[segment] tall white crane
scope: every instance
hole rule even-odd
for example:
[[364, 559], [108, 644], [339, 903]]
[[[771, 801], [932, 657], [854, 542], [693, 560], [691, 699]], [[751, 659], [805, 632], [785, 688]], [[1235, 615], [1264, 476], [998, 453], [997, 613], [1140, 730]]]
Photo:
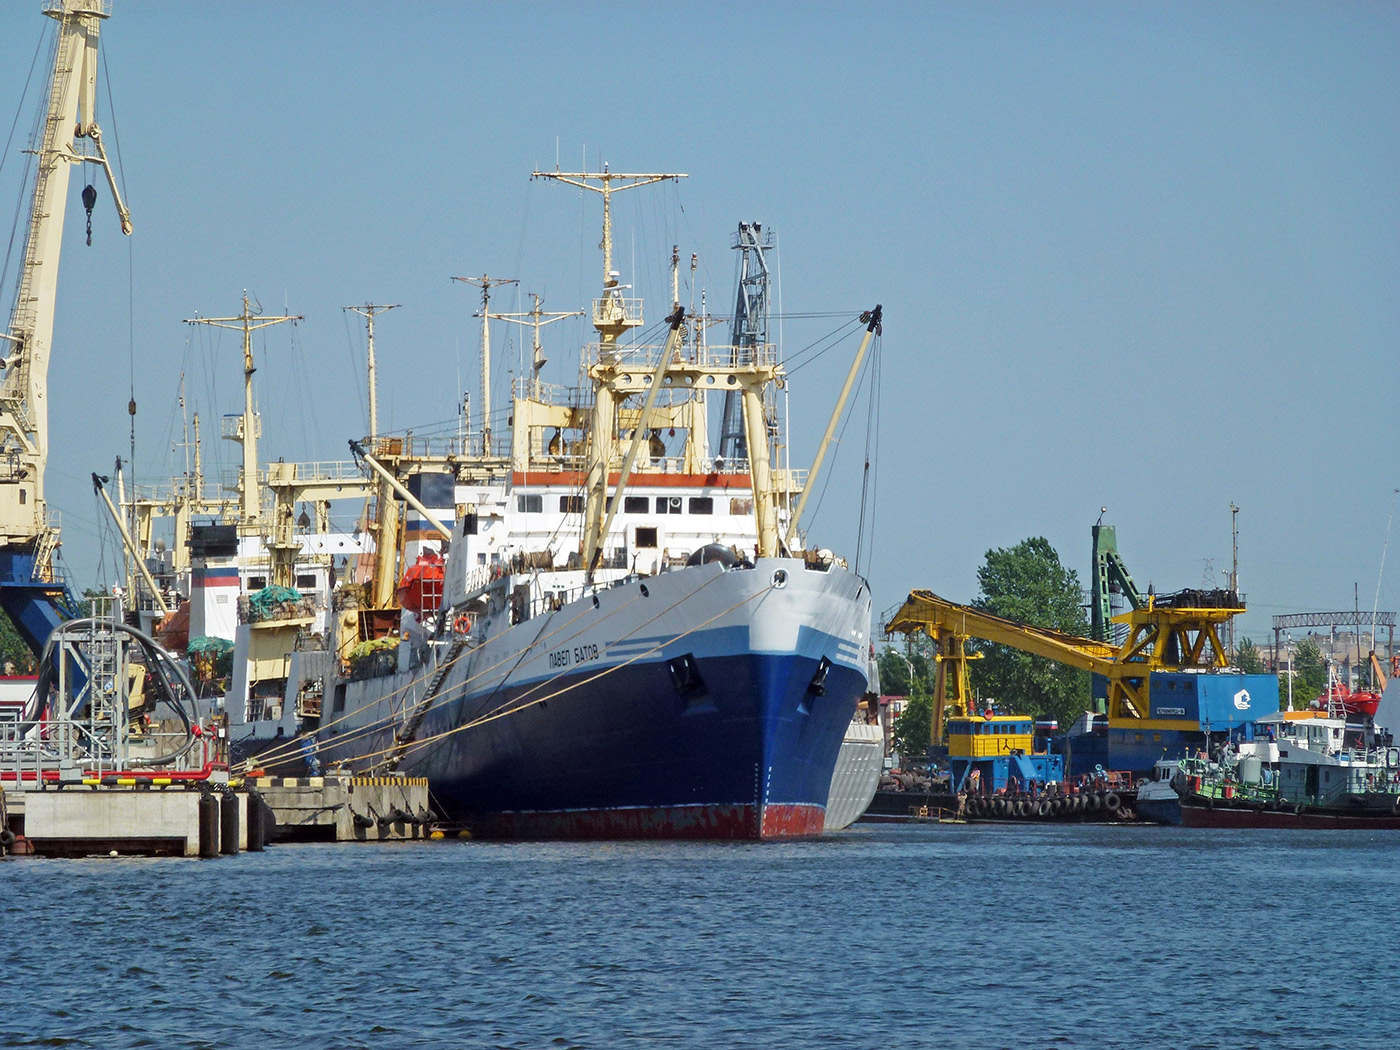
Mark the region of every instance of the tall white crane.
[[[130, 234], [132, 225], [106, 154], [96, 114], [99, 27], [110, 14], [110, 0], [45, 0], [42, 11], [58, 23], [43, 131], [35, 153], [37, 161], [29, 224], [9, 331], [0, 335], [5, 342], [0, 392], [0, 601], [30, 645], [38, 647], [60, 618], [55, 606], [64, 591], [51, 566], [59, 532], [48, 520], [43, 480], [48, 450], [47, 374], [53, 333], [59, 263], [70, 176], [74, 164], [93, 163], [102, 167], [114, 198], [123, 233]], [[83, 201], [90, 211], [96, 192], [87, 186]]]

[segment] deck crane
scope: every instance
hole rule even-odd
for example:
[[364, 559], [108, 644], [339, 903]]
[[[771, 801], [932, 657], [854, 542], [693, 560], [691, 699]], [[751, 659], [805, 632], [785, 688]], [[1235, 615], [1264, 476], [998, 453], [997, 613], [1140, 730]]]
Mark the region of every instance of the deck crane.
[[[59, 543], [58, 525], [50, 520], [45, 500], [44, 477], [48, 448], [47, 374], [53, 333], [59, 261], [70, 176], [74, 164], [93, 163], [103, 168], [124, 234], [131, 234], [132, 224], [107, 156], [96, 114], [99, 28], [110, 12], [110, 0], [46, 0], [43, 12], [58, 23], [45, 117], [38, 149], [30, 217], [14, 305], [5, 341], [0, 393], [0, 603], [28, 645], [38, 653], [53, 628], [63, 620], [68, 593], [53, 564]], [[82, 195], [89, 215], [97, 193], [88, 185]]]
[[1121, 646], [1004, 619], [973, 607], [952, 602], [926, 590], [915, 590], [887, 625], [885, 633], [927, 633], [937, 644], [934, 733], [942, 732], [943, 708], [947, 701], [947, 667], [954, 669], [953, 702], [962, 713], [968, 713], [971, 699], [968, 687], [966, 641], [971, 638], [984, 639], [1101, 675], [1107, 680], [1108, 726], [1182, 730], [1199, 729], [1199, 722], [1153, 716], [1149, 692], [1153, 672], [1197, 672], [1226, 669], [1229, 663], [1217, 629], [1244, 609], [1232, 591], [1186, 591], [1163, 597], [1149, 595], [1142, 608], [1113, 617], [1113, 622], [1128, 625], [1128, 636]]

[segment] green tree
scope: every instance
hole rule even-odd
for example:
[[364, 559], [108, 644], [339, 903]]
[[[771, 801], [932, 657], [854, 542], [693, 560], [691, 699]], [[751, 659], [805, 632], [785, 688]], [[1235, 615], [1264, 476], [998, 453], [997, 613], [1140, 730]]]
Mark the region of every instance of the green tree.
[[[1327, 683], [1327, 673], [1326, 662], [1320, 649], [1311, 638], [1305, 638], [1295, 647], [1292, 659], [1292, 670], [1293, 674], [1292, 693], [1294, 709], [1303, 709], [1325, 692]], [[1281, 677], [1280, 688], [1282, 698], [1288, 697], [1288, 676], [1286, 671]]]
[[903, 711], [895, 721], [892, 732], [893, 748], [906, 760], [916, 760], [924, 758], [928, 754], [932, 725], [932, 698], [916, 680], [914, 692], [908, 697]]
[[16, 670], [22, 673], [29, 671], [32, 667], [34, 662], [33, 654], [16, 629], [13, 622], [5, 612], [0, 611], [0, 670], [6, 664], [13, 664]]
[[1264, 673], [1265, 669], [1263, 659], [1257, 646], [1248, 637], [1240, 639], [1236, 647], [1234, 658], [1235, 665], [1243, 672], [1249, 674]]
[[[1008, 549], [989, 550], [978, 573], [980, 592], [972, 605], [1002, 618], [1080, 636], [1087, 635], [1088, 629], [1077, 572], [1062, 565], [1057, 553], [1045, 538], [1034, 536]], [[997, 700], [1020, 713], [1072, 722], [1090, 703], [1089, 673], [1005, 646], [979, 642], [969, 646], [985, 655], [970, 666], [974, 691]]]
[[886, 645], [877, 659], [882, 694], [896, 696], [909, 696], [912, 690], [922, 687], [925, 692], [931, 691], [935, 666], [931, 642], [926, 635], [914, 635], [909, 638], [907, 652], [892, 645]]

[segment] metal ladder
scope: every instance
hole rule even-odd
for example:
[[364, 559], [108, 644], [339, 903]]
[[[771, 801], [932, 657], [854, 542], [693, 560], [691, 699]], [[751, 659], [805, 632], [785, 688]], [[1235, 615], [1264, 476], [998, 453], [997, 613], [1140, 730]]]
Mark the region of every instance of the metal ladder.
[[385, 759], [384, 768], [386, 772], [395, 772], [410, 744], [415, 740], [418, 729], [427, 712], [437, 698], [442, 684], [457, 658], [467, 644], [467, 638], [457, 638], [449, 646], [440, 664], [428, 681], [422, 695], [396, 735], [394, 748]]

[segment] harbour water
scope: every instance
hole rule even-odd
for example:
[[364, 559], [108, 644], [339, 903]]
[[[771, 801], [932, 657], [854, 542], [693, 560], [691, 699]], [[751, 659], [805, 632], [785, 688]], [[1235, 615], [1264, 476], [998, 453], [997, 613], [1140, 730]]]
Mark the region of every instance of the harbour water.
[[861, 825], [827, 839], [786, 843], [421, 843], [369, 846], [290, 845], [216, 861], [106, 859], [0, 861], [0, 910], [7, 933], [0, 1046], [183, 1047], [914, 1047], [1387, 1048], [1400, 1044], [1400, 941], [1394, 934], [1400, 832], [1226, 832], [1148, 827]]

